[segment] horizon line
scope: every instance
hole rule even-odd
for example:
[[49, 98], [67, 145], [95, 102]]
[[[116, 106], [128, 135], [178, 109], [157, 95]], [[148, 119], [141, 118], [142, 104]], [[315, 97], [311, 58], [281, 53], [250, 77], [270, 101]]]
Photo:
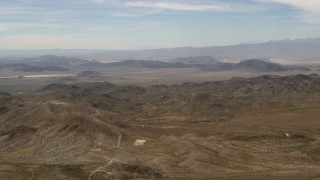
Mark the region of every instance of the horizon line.
[[0, 51], [40, 51], [59, 50], [65, 51], [68, 50], [77, 50], [96, 51], [133, 51], [152, 50], [170, 49], [189, 48], [199, 48], [218, 47], [224, 47], [242, 45], [250, 45], [268, 43], [272, 42], [289, 41], [309, 40], [312, 39], [320, 39], [320, 37], [309, 37], [307, 38], [302, 38], [288, 39], [290, 38], [282, 39], [272, 40], [248, 42], [244, 42], [226, 45], [219, 45], [199, 46], [187, 46], [167, 47], [151, 48], [131, 49], [117, 49], [97, 48], [91, 48], [93, 49], [85, 48], [64, 48], [66, 49], [60, 48], [55, 48], [37, 49], [0, 49]]

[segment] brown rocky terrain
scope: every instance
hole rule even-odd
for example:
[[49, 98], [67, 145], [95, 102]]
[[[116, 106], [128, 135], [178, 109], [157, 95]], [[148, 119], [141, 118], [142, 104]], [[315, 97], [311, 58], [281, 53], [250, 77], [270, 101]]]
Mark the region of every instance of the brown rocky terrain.
[[[104, 179], [108, 178], [121, 179], [138, 178], [142, 179], [183, 178], [244, 179], [315, 179], [320, 177], [319, 159], [320, 141], [320, 76], [314, 74], [310, 75], [280, 76], [261, 76], [253, 78], [235, 78], [225, 81], [168, 85], [159, 85], [146, 87], [132, 86], [117, 86], [108, 82], [96, 83], [52, 84], [32, 93], [24, 94], [16, 94], [0, 93], [0, 176], [4, 179]], [[135, 145], [135, 140], [146, 140], [143, 145]]]

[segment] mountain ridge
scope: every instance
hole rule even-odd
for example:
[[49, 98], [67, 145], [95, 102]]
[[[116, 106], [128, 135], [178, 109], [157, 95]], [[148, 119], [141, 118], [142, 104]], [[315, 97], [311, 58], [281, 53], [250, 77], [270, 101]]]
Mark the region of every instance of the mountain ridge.
[[265, 72], [279, 72], [284, 71], [297, 70], [308, 71], [308, 68], [300, 67], [291, 67], [258, 59], [250, 59], [241, 61], [238, 63], [231, 63], [221, 62], [212, 57], [202, 56], [197, 57], [188, 57], [184, 58], [182, 57], [169, 60], [164, 62], [160, 61], [144, 60], [125, 60], [117, 62], [107, 63], [103, 66], [112, 67], [119, 67], [142, 68], [198, 68], [211, 71], [229, 71], [233, 70], [240, 71]]
[[50, 54], [67, 56], [70, 57], [79, 57], [87, 59], [94, 59], [106, 61], [121, 60], [133, 58], [133, 59], [150, 60], [155, 60], [155, 56], [159, 60], [165, 60], [179, 57], [202, 56], [209, 56], [232, 60], [260, 58], [298, 60], [313, 61], [318, 61], [320, 57], [318, 50], [320, 46], [320, 38], [305, 38], [307, 39], [283, 40], [271, 41], [260, 43], [251, 44], [247, 43], [225, 46], [190, 47], [164, 48], [158, 49], [136, 50], [65, 50], [61, 49], [57, 50], [52, 49], [46, 50], [0, 50], [1, 57], [9, 57], [11, 56], [16, 57], [27, 56], [31, 57]]

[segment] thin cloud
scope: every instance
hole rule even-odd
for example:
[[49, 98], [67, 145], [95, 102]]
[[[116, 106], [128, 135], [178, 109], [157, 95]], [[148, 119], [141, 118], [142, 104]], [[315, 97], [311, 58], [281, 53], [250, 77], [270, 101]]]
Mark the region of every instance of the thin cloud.
[[160, 12], [161, 12], [161, 10], [155, 9], [150, 9], [152, 10], [147, 10], [131, 11], [133, 10], [127, 11], [121, 11], [112, 13], [113, 16], [126, 17], [139, 17], [149, 15], [156, 14]]
[[27, 8], [23, 7], [13, 7], [7, 6], [3, 6], [1, 7], [0, 8], [0, 15], [19, 15], [24, 14], [29, 12], [31, 11]]
[[93, 0], [93, 2], [98, 3], [105, 3], [105, 0]]
[[306, 11], [320, 13], [320, 1], [318, 0], [264, 0], [264, 2], [272, 2], [287, 5], [300, 9]]
[[259, 1], [269, 3], [275, 3], [289, 6], [301, 12], [299, 12], [299, 13], [296, 17], [304, 22], [309, 23], [316, 23], [320, 22], [320, 1], [318, 0], [257, 0]]
[[230, 10], [230, 6], [226, 4], [224, 5], [210, 5], [212, 4], [204, 5], [186, 4], [180, 3], [176, 3], [156, 2], [150, 2], [139, 1], [135, 2], [126, 2], [125, 5], [131, 7], [151, 8], [161, 9], [166, 10], [170, 10], [189, 11], [225, 11]]

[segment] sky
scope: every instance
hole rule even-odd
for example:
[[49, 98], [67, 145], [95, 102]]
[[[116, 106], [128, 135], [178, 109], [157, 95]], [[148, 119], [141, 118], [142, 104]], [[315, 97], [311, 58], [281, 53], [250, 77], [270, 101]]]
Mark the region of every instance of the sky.
[[220, 46], [244, 43], [251, 43], [285, 39], [295, 39], [320, 37], [320, 0], [0, 0], [0, 49], [108, 49], [112, 50], [129, 49], [151, 49], [155, 48]]

